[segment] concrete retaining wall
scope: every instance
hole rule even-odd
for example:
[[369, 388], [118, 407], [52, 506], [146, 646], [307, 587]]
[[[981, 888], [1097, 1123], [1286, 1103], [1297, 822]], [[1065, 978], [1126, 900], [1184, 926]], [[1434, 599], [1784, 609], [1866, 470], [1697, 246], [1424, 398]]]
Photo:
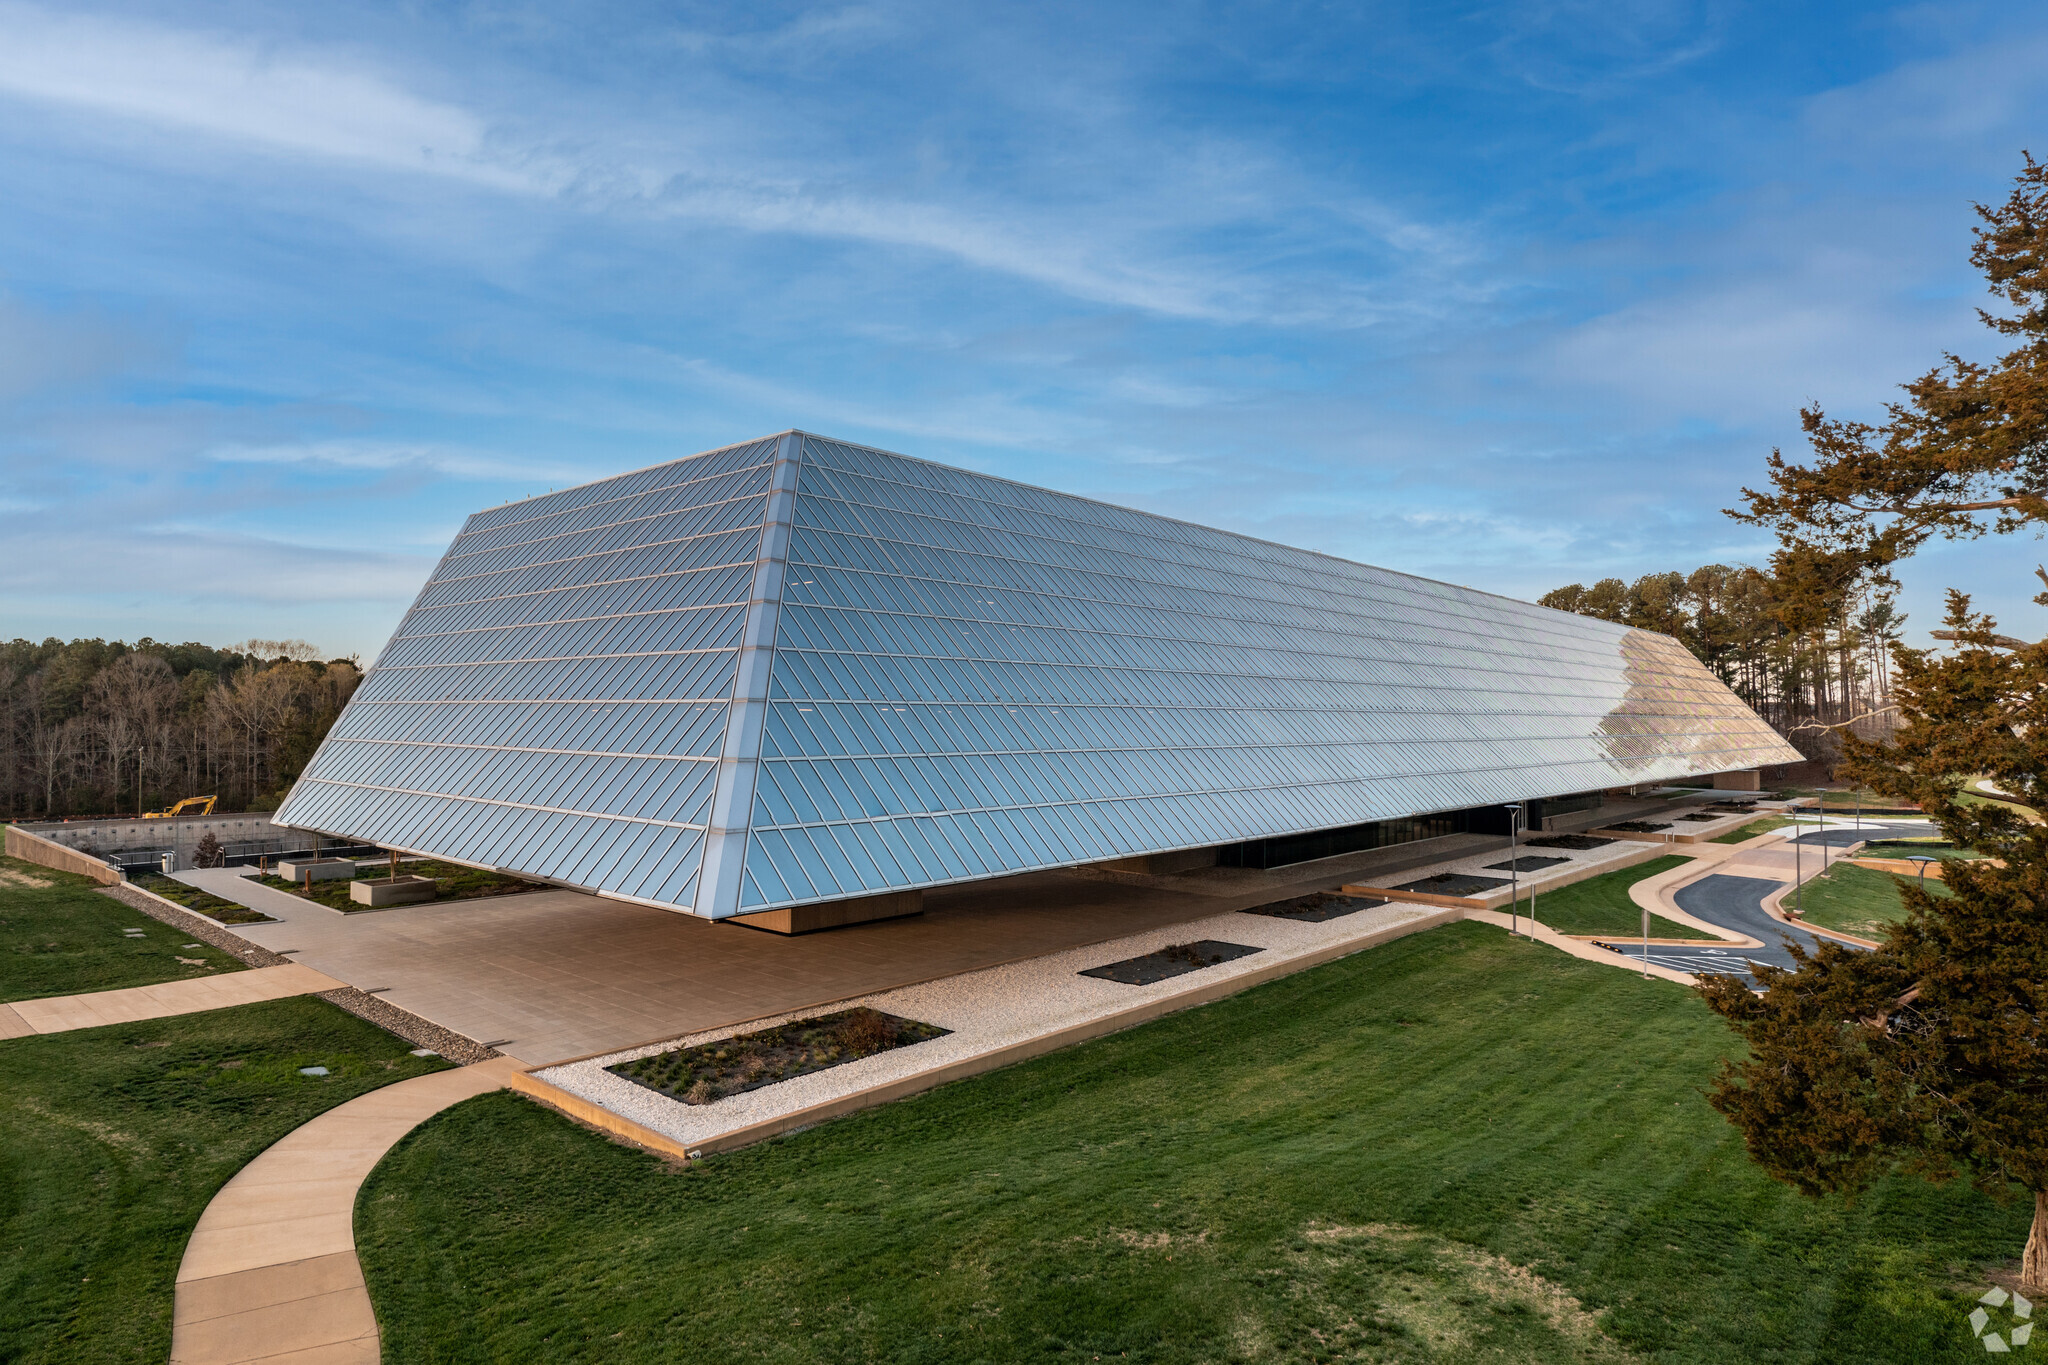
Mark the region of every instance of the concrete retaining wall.
[[125, 881], [123, 874], [99, 859], [72, 849], [14, 825], [6, 827], [4, 850], [7, 856], [64, 871], [88, 876], [105, 885], [118, 885]]
[[268, 812], [251, 812], [145, 820], [134, 817], [37, 823], [23, 827], [31, 833], [54, 844], [101, 853], [146, 849], [191, 848], [209, 831], [223, 844], [283, 840], [289, 847], [308, 848], [314, 843], [310, 834], [274, 825]]

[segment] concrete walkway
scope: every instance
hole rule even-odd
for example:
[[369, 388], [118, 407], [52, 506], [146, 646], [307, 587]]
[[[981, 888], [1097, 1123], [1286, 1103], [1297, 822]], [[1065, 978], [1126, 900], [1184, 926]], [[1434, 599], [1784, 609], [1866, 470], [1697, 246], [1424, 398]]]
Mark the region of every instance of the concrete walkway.
[[0, 1039], [59, 1032], [187, 1014], [338, 989], [346, 984], [308, 966], [289, 964], [153, 985], [0, 1004]]
[[205, 1210], [187, 1245], [176, 1281], [171, 1360], [174, 1365], [215, 1365], [259, 1361], [282, 1365], [377, 1365], [382, 1343], [353, 1241], [353, 1211], [359, 1186], [383, 1155], [421, 1121], [465, 1099], [500, 1088], [527, 1064], [507, 1055], [486, 1062], [403, 1081], [364, 1095], [315, 1118], [268, 1148], [224, 1186]]

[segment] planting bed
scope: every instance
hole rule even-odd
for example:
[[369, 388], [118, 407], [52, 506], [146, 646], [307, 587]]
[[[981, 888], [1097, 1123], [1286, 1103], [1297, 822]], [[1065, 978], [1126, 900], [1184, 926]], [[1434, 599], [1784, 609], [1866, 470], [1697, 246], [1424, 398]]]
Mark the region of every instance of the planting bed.
[[1557, 848], [1578, 851], [1586, 851], [1606, 846], [1617, 841], [1612, 839], [1578, 834], [1569, 834], [1523, 839], [1523, 844], [1528, 847]]
[[1134, 985], [1147, 985], [1263, 951], [1261, 948], [1212, 940], [1203, 940], [1192, 943], [1172, 945], [1152, 953], [1083, 971], [1079, 975]]
[[1489, 870], [1508, 870], [1520, 872], [1526, 872], [1566, 863], [1572, 860], [1562, 857], [1536, 856], [1522, 856], [1509, 861], [1488, 865]]
[[1387, 904], [1385, 898], [1349, 896], [1319, 892], [1244, 910], [1245, 913], [1312, 923], [1319, 923]]
[[1485, 877], [1455, 873], [1439, 873], [1413, 882], [1397, 886], [1397, 890], [1457, 897], [1466, 897], [1510, 885], [1510, 879]]
[[612, 1073], [687, 1104], [702, 1104], [947, 1034], [949, 1030], [862, 1007], [825, 1016], [788, 1022], [765, 1030], [635, 1059], [606, 1068]]
[[1637, 833], [1647, 833], [1663, 831], [1672, 827], [1669, 823], [1658, 823], [1642, 821], [1629, 821], [1613, 824], [1608, 828]]
[[1680, 815], [1675, 818], [1680, 821], [1705, 823], [1712, 822], [1725, 818], [1724, 814], [1710, 814], [1702, 812], [1696, 812]]
[[140, 879], [136, 884], [154, 894], [223, 924], [275, 923], [273, 917], [168, 877], [155, 876]]
[[[437, 884], [434, 899], [443, 901], [504, 895], [546, 889], [543, 885], [512, 876], [433, 860], [402, 862], [399, 875], [431, 877]], [[304, 882], [289, 882], [272, 874], [255, 878], [262, 884], [348, 914], [374, 909], [351, 899], [351, 880], [378, 881], [389, 878], [389, 867], [384, 864], [373, 864], [355, 879], [314, 880], [308, 897]]]

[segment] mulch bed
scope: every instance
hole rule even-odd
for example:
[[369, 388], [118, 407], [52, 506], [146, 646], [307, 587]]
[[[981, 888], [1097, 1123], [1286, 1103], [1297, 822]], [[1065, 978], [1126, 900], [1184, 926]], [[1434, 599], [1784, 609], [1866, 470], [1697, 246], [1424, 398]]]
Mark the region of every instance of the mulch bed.
[[1640, 833], [1658, 832], [1671, 828], [1670, 823], [1657, 823], [1642, 821], [1628, 821], [1614, 824], [1607, 827], [1612, 829]]
[[1147, 985], [1264, 951], [1260, 948], [1212, 940], [1204, 940], [1186, 944], [1172, 945], [1152, 953], [1080, 972], [1084, 976], [1135, 985]]
[[1351, 896], [1318, 892], [1261, 906], [1244, 909], [1245, 913], [1312, 923], [1319, 923], [1387, 904], [1384, 898]]
[[1529, 847], [1556, 848], [1585, 851], [1603, 847], [1617, 840], [1584, 835], [1570, 834], [1523, 839], [1524, 845]]
[[1726, 815], [1701, 813], [1689, 813], [1675, 817], [1678, 821], [1697, 822], [1711, 822], [1726, 818]]
[[1488, 865], [1489, 870], [1510, 870], [1518, 872], [1531, 871], [1570, 862], [1570, 859], [1562, 857], [1522, 856], [1506, 862]]
[[701, 1104], [948, 1034], [950, 1030], [863, 1007], [829, 1015], [793, 1021], [757, 1032], [665, 1052], [611, 1066], [606, 1070], [685, 1104]]
[[1484, 877], [1468, 874], [1440, 873], [1433, 876], [1395, 887], [1399, 890], [1457, 897], [1466, 897], [1510, 885], [1510, 879]]

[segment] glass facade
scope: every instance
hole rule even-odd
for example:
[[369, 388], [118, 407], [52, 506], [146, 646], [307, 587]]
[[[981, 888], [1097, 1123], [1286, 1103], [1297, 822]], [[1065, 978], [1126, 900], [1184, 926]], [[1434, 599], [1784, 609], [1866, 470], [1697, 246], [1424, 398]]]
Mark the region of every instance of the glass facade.
[[1298, 836], [1480, 805], [1797, 760], [1795, 754], [1678, 643], [1666, 637], [857, 446], [794, 433], [482, 512], [471, 518], [277, 817], [282, 822], [498, 867], [717, 916], [1164, 851]]

